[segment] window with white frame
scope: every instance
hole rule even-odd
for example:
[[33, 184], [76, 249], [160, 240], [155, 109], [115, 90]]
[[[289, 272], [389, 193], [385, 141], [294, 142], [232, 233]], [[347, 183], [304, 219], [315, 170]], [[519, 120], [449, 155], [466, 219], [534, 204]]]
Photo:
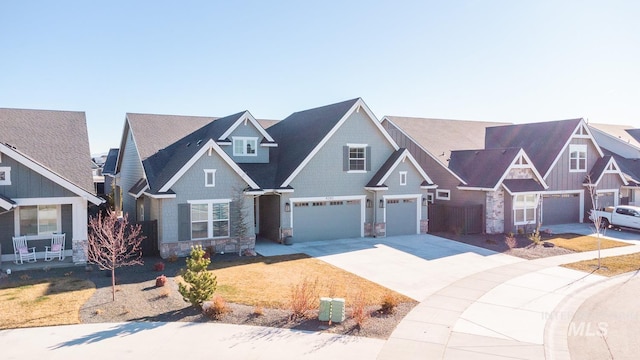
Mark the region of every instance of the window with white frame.
[[450, 200], [450, 190], [442, 190], [438, 189], [437, 191], [436, 189], [436, 199], [441, 200]]
[[572, 144], [570, 147], [570, 172], [582, 172], [586, 171], [587, 163], [587, 145]]
[[365, 171], [366, 155], [366, 146], [353, 146], [349, 148], [349, 156], [348, 160], [349, 162], [349, 171]]
[[11, 185], [11, 175], [10, 177], [11, 168], [9, 167], [0, 167], [0, 185]]
[[200, 203], [191, 203], [191, 239], [199, 239], [223, 237], [228, 237], [230, 228], [229, 219], [229, 202], [225, 200], [224, 202], [215, 201]]
[[407, 172], [405, 171], [401, 171], [400, 173], [399, 171], [400, 179], [400, 185], [403, 186], [407, 185]]
[[204, 170], [205, 176], [205, 187], [215, 187], [215, 176], [216, 170], [214, 169], [206, 169]]
[[55, 233], [60, 231], [61, 222], [60, 215], [60, 208], [56, 205], [39, 205], [35, 206], [20, 206], [18, 213], [19, 219], [20, 235], [42, 235]]
[[516, 195], [514, 198], [513, 208], [514, 214], [514, 224], [519, 225], [531, 223], [535, 223], [536, 219], [536, 209], [538, 200], [538, 196], [534, 194], [527, 194], [523, 195]]
[[233, 156], [256, 156], [257, 142], [257, 138], [253, 137], [233, 137]]

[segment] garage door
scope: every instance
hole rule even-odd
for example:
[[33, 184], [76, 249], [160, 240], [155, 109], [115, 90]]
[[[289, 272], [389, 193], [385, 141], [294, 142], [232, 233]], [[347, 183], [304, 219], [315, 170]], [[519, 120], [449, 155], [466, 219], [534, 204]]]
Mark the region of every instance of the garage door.
[[[598, 208], [603, 208], [611, 206], [615, 206], [615, 193], [613, 192], [598, 192], [597, 203]], [[589, 203], [588, 208], [591, 208], [591, 203]], [[590, 201], [592, 200], [588, 199], [586, 200]]]
[[310, 241], [346, 238], [361, 237], [361, 231], [364, 221], [361, 217], [361, 204], [360, 200], [345, 200], [341, 201], [320, 201], [294, 202], [293, 213], [293, 237], [294, 241]]
[[542, 221], [543, 225], [550, 225], [572, 223], [580, 222], [580, 199], [579, 194], [555, 194], [553, 195], [544, 195], [542, 204], [543, 208]]
[[386, 204], [386, 235], [389, 236], [417, 234], [417, 201], [414, 197], [413, 199], [387, 199]]

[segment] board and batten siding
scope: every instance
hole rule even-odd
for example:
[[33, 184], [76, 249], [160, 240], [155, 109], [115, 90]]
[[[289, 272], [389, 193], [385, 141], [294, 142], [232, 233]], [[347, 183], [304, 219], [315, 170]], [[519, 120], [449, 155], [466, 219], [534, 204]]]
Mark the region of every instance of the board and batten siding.
[[123, 214], [129, 214], [129, 219], [133, 221], [137, 218], [136, 213], [136, 199], [129, 194], [129, 190], [138, 180], [142, 178], [144, 174], [141, 161], [131, 131], [129, 131], [127, 136], [126, 143], [124, 150], [122, 153], [122, 159], [120, 171], [121, 176], [120, 183], [122, 191]]
[[[2, 160], [0, 166], [5, 167], [11, 167], [10, 175], [11, 185], [0, 185], [0, 194], [12, 199], [27, 198], [44, 198], [67, 197], [76, 197], [78, 195], [68, 190], [13, 159], [6, 154], [2, 154]], [[91, 176], [87, 167], [87, 177]]]
[[590, 139], [582, 138], [575, 138], [570, 141], [570, 144], [574, 144], [587, 145], [587, 164], [586, 171], [578, 172], [570, 172], [570, 145], [566, 147], [566, 148], [545, 180], [549, 187], [548, 191], [575, 190], [584, 190], [583, 182], [599, 157], [597, 150]]
[[[192, 200], [232, 199], [238, 192], [243, 190], [247, 185], [237, 173], [223, 160], [214, 151], [210, 157], [206, 152], [193, 165], [171, 188], [176, 194], [176, 198], [162, 199], [162, 220], [159, 224], [159, 241], [164, 243], [185, 240], [179, 236], [179, 204], [185, 204]], [[253, 197], [245, 197], [245, 205], [246, 221], [250, 229], [249, 234], [253, 233]], [[215, 187], [205, 187], [205, 174], [204, 169], [215, 169]]]

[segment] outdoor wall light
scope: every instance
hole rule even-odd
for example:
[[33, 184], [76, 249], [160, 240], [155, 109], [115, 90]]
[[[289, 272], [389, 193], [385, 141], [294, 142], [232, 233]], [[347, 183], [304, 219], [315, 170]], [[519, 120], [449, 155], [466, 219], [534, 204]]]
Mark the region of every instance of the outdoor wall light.
[[379, 207], [382, 208], [384, 208], [384, 200], [382, 199], [380, 199], [379, 203]]
[[427, 206], [428, 202], [426, 197], [423, 197], [422, 200], [422, 206]]
[[291, 207], [289, 202], [286, 202], [285, 205], [285, 212], [289, 212], [291, 211]]
[[368, 199], [367, 197], [366, 202], [366, 206], [367, 208], [371, 208], [372, 207], [372, 203], [371, 199]]

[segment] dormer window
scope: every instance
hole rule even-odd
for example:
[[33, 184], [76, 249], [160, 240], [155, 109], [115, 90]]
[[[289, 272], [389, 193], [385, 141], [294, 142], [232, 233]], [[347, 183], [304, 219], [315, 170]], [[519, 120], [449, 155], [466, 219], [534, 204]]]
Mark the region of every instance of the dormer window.
[[587, 146], [585, 145], [572, 144], [569, 149], [570, 151], [569, 162], [570, 160], [570, 172], [585, 172], [587, 165]]
[[11, 168], [9, 167], [0, 167], [0, 185], [11, 185], [11, 175], [10, 177]]
[[242, 137], [233, 137], [233, 156], [256, 156], [257, 142], [258, 138]]

